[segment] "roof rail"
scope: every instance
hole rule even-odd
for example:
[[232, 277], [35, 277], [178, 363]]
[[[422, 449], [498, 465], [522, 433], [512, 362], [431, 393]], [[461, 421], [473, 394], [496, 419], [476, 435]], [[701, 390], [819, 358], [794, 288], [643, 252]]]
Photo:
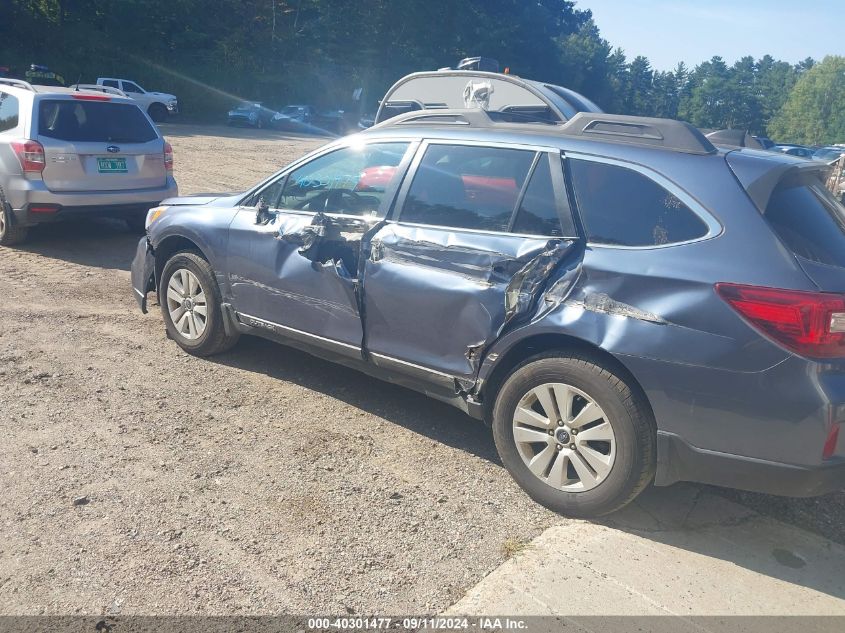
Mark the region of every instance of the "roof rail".
[[73, 90], [83, 90], [96, 91], [123, 97], [129, 96], [123, 91], [114, 87], [97, 84], [75, 84], [68, 87]]
[[23, 80], [16, 79], [10, 78], [0, 78], [0, 84], [2, 84], [20, 88], [35, 92], [34, 87], [30, 83]]
[[573, 137], [600, 141], [651, 146], [691, 154], [714, 154], [718, 150], [698, 129], [687, 123], [670, 119], [655, 118], [587, 112], [578, 113], [564, 124], [557, 124], [534, 117], [526, 117], [525, 122], [510, 120], [501, 121], [497, 118], [509, 112], [490, 112], [480, 109], [443, 109], [439, 110], [418, 110], [402, 114], [375, 125], [379, 128], [409, 125], [466, 125], [479, 128], [507, 127], [511, 129], [540, 129], [547, 134], [560, 134]]
[[692, 154], [710, 154], [716, 152], [716, 148], [698, 129], [687, 123], [670, 119], [582, 112], [577, 114], [560, 128], [560, 132], [570, 136], [615, 142], [652, 146]]

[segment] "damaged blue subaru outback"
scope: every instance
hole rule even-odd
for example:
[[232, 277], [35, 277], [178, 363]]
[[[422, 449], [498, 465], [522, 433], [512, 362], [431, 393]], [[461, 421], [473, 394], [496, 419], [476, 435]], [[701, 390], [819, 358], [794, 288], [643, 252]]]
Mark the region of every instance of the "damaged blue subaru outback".
[[845, 209], [822, 187], [822, 164], [746, 148], [716, 147], [695, 128], [676, 121], [604, 114], [556, 87], [491, 73], [441, 73], [443, 95], [436, 94], [438, 73], [420, 73], [398, 83], [385, 98], [373, 129], [328, 144], [240, 195], [174, 198], [151, 210], [132, 268], [132, 282], [143, 312], [155, 291], [169, 337], [190, 354], [205, 356], [229, 350], [243, 333], [279, 341], [441, 399], [490, 425], [501, 460], [518, 484], [536, 501], [565, 515], [587, 517], [609, 513], [632, 501], [647, 485], [691, 481], [789, 496], [814, 496], [845, 488], [845, 442], [838, 437], [845, 418]]

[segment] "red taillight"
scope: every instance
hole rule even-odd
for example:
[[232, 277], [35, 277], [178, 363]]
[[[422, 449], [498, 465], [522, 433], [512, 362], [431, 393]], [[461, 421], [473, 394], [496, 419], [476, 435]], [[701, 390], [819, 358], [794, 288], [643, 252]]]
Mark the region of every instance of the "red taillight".
[[165, 142], [164, 147], [164, 161], [165, 169], [169, 172], [173, 172], [173, 166], [174, 162], [173, 157], [173, 150], [171, 145], [167, 142]]
[[25, 173], [38, 173], [42, 172], [45, 166], [45, 155], [43, 146], [37, 141], [26, 140], [24, 141], [13, 141], [11, 145]]
[[55, 213], [60, 209], [59, 205], [54, 205], [50, 204], [44, 205], [35, 204], [31, 204], [28, 208], [29, 213]]
[[833, 424], [823, 448], [823, 459], [830, 459], [835, 454], [838, 440], [840, 424]]
[[797, 291], [722, 283], [715, 286], [718, 294], [756, 328], [790, 350], [802, 356], [821, 358], [836, 358], [845, 357], [845, 295]]
[[72, 97], [77, 100], [92, 101], [110, 101], [112, 98], [106, 95], [95, 94], [77, 93], [73, 93]]

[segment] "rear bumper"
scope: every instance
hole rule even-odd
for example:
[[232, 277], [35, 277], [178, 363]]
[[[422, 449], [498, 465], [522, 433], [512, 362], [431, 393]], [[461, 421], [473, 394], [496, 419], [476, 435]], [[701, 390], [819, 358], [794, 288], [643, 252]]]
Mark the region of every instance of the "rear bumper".
[[146, 235], [139, 242], [136, 249], [136, 253], [131, 266], [131, 280], [134, 294], [142, 313], [147, 313], [147, 293], [155, 288], [155, 260], [152, 248]]
[[[14, 197], [11, 201], [16, 223], [27, 226], [55, 220], [61, 217], [75, 214], [84, 215], [109, 215], [120, 216], [150, 208], [159, 204], [161, 200], [178, 195], [178, 187], [174, 179], [169, 176], [164, 187], [152, 189], [123, 190], [87, 192], [51, 192], [41, 180], [23, 180], [24, 186], [14, 188]], [[46, 206], [56, 206], [54, 212], [32, 212], [32, 207]]]
[[768, 494], [795, 497], [813, 497], [845, 489], [845, 458], [834, 458], [817, 466], [807, 467], [758, 459], [703, 449], [692, 446], [675, 434], [658, 431], [658, 476], [655, 483], [659, 485], [670, 485], [678, 481], [690, 481]]

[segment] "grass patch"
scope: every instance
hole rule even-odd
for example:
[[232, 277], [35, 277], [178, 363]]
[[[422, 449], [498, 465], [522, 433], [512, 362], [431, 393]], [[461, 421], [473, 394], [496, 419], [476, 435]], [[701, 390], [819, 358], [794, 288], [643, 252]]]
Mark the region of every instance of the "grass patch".
[[502, 550], [506, 559], [509, 559], [528, 548], [529, 542], [516, 538], [511, 537], [506, 539], [502, 546]]

